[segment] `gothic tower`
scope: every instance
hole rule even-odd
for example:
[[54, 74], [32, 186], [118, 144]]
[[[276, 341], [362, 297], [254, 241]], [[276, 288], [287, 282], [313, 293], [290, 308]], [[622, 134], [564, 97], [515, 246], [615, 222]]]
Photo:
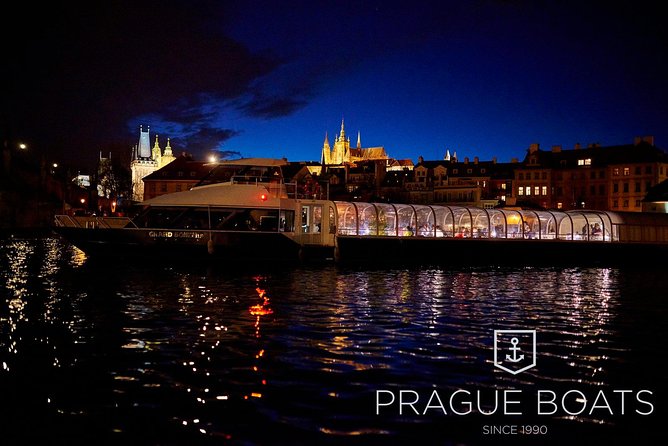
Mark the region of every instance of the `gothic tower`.
[[144, 193], [144, 185], [143, 178], [168, 164], [175, 159], [168, 139], [164, 154], [159, 146], [158, 135], [155, 138], [155, 143], [152, 150], [150, 146], [150, 127], [145, 132], [140, 125], [140, 132], [139, 141], [132, 151], [131, 169], [132, 177], [133, 200], [138, 201], [143, 201]]
[[332, 164], [341, 164], [345, 162], [350, 162], [350, 138], [346, 137], [343, 118], [342, 120], [340, 133], [335, 139], [332, 160]]

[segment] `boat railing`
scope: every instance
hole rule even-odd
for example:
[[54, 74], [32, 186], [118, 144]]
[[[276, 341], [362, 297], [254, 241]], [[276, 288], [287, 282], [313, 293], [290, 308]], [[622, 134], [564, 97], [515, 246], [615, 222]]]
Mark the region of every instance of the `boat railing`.
[[54, 220], [57, 227], [83, 228], [90, 229], [96, 229], [101, 228], [108, 229], [125, 227], [129, 224], [135, 225], [129, 217], [110, 217], [88, 216], [55, 215]]
[[57, 215], [54, 217], [55, 225], [58, 227], [81, 227], [81, 226], [78, 221], [71, 216], [67, 215]]
[[282, 179], [273, 177], [263, 176], [236, 175], [231, 177], [230, 182], [233, 184], [253, 184], [257, 186], [265, 186], [269, 192], [277, 197], [282, 196], [283, 192], [287, 198], [296, 199], [313, 199], [324, 200], [328, 198], [326, 192], [318, 186], [296, 183], [298, 182], [286, 182]]

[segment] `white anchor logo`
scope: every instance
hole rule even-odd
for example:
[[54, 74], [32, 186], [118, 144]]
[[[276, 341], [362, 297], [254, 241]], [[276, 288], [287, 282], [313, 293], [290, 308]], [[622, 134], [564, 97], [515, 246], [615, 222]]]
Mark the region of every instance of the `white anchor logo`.
[[[536, 330], [494, 330], [494, 366], [512, 374], [517, 374], [536, 366]], [[499, 354], [499, 350], [505, 350], [504, 354]]]
[[523, 360], [525, 355], [521, 354], [518, 358], [517, 353], [520, 349], [517, 345], [519, 343], [519, 339], [517, 337], [513, 337], [510, 342], [514, 346], [509, 349], [513, 352], [513, 356], [506, 354], [506, 360], [512, 362], [518, 362]]

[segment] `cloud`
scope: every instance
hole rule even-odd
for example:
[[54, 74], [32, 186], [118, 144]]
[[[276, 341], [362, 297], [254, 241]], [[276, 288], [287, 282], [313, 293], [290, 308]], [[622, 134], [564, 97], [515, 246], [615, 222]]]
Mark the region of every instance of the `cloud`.
[[235, 151], [224, 150], [220, 150], [215, 152], [220, 160], [226, 159], [230, 159], [241, 158], [242, 156], [241, 152]]
[[302, 99], [287, 97], [256, 97], [245, 104], [241, 108], [244, 112], [251, 116], [265, 119], [269, 119], [287, 116], [307, 105], [307, 101]]
[[240, 132], [229, 129], [221, 129], [210, 127], [194, 127], [185, 129], [181, 136], [175, 137], [174, 141], [178, 148], [188, 152], [200, 154], [215, 151], [221, 152], [224, 142], [240, 133]]
[[234, 130], [217, 130], [212, 125], [217, 112], [209, 108], [212, 98], [222, 101], [231, 101], [247, 93], [253, 81], [275, 70], [282, 62], [267, 52], [258, 55], [223, 33], [224, 26], [230, 19], [224, 3], [211, 0], [162, 2], [121, 0], [116, 2], [98, 2], [53, 5], [51, 10], [36, 15], [30, 5], [18, 6], [6, 21], [29, 24], [30, 30], [21, 33], [21, 40], [3, 33], [3, 40], [14, 42], [3, 64], [3, 78], [9, 79], [9, 93], [3, 115], [10, 118], [7, 131], [12, 138], [30, 137], [51, 152], [70, 153], [75, 159], [85, 153], [94, 155], [102, 145], [135, 140], [135, 130], [128, 128], [128, 123], [140, 116], [152, 115], [166, 120], [201, 127], [191, 135], [196, 139], [187, 143], [189, 147], [217, 146], [234, 134]]

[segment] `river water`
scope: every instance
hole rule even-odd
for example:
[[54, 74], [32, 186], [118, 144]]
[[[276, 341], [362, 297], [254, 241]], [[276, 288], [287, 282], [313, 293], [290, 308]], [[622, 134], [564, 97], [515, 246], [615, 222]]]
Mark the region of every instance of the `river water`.
[[[613, 444], [644, 444], [663, 432], [666, 419], [666, 350], [668, 305], [664, 264], [652, 269], [576, 268], [440, 268], [436, 266], [384, 267], [331, 265], [216, 265], [184, 259], [180, 262], [148, 261], [105, 262], [93, 259], [56, 237], [0, 239], [0, 398], [0, 444], [290, 445], [423, 444], [454, 445], [501, 444], [580, 444], [583, 438]], [[535, 366], [514, 375], [494, 365], [494, 330], [536, 330]], [[537, 406], [538, 393], [554, 402]], [[475, 409], [478, 397], [483, 411], [495, 413], [486, 417]], [[528, 425], [538, 433], [517, 433]]]

